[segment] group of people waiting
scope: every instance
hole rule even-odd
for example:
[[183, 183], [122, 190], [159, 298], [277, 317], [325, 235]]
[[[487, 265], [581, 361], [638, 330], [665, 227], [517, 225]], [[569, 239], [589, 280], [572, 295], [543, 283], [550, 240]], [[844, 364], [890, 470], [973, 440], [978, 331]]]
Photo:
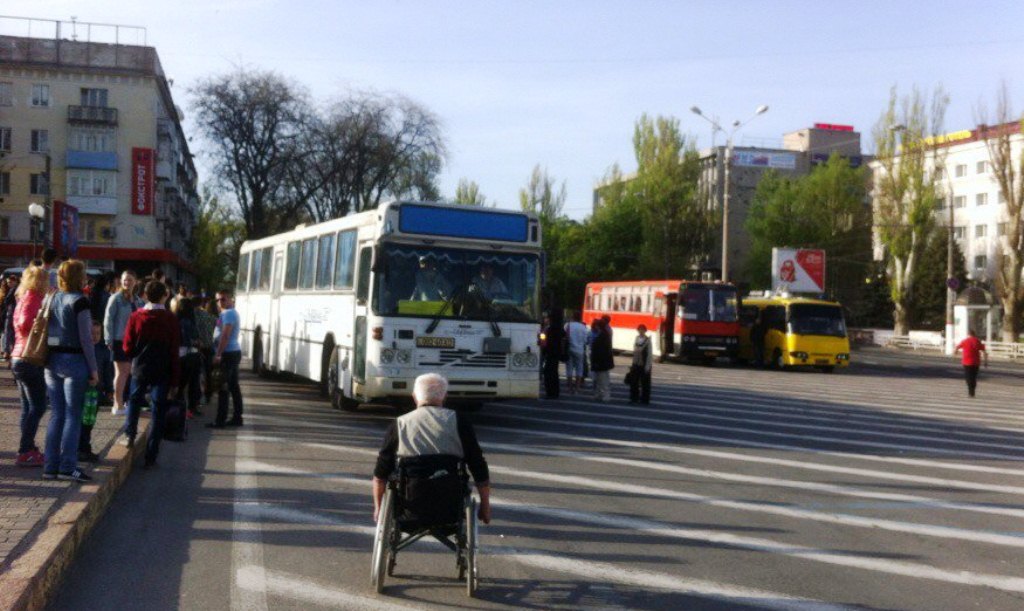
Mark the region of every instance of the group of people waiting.
[[[546, 399], [557, 399], [560, 395], [561, 386], [558, 363], [565, 362], [568, 391], [574, 394], [584, 389], [584, 379], [592, 373], [594, 382], [594, 399], [601, 402], [611, 401], [610, 373], [615, 367], [613, 351], [611, 318], [607, 315], [593, 320], [589, 328], [583, 323], [579, 312], [573, 312], [568, 323], [562, 324], [560, 313], [554, 312], [544, 317], [541, 339], [542, 367]], [[637, 336], [634, 341], [631, 364], [626, 380], [630, 387], [630, 403], [649, 404], [651, 391], [652, 345], [645, 324], [637, 326]]]
[[[90, 280], [84, 262], [72, 259], [56, 265], [57, 253], [49, 248], [13, 282], [17, 287], [12, 304], [0, 313], [12, 319], [1, 343], [20, 391], [22, 408], [17, 466], [43, 467], [42, 478], [86, 482], [92, 479], [78, 464], [99, 461], [91, 446], [92, 425], [82, 423], [87, 391], [98, 406], [111, 407], [112, 414], [125, 416], [124, 445], [133, 446], [138, 432], [139, 416], [145, 405], [152, 411], [144, 467], [155, 466], [169, 403], [181, 396], [187, 419], [200, 415], [201, 397], [207, 405], [214, 391], [218, 391], [218, 412], [212, 427], [241, 426], [243, 404], [237, 375], [242, 352], [238, 342], [239, 320], [231, 291], [220, 291], [214, 301], [194, 294], [183, 284], [173, 291], [159, 269], [141, 282], [132, 269]], [[24, 357], [30, 334], [45, 324], [46, 334], [45, 365], [38, 365]], [[51, 412], [42, 453], [36, 443], [38, 426], [48, 406]], [[229, 395], [234, 405], [233, 418], [227, 421]], [[6, 293], [0, 300], [2, 309]]]

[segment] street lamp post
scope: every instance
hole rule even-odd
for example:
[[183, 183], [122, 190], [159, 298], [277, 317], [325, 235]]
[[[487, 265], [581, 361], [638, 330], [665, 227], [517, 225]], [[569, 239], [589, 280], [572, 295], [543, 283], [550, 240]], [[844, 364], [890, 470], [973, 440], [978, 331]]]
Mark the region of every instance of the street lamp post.
[[724, 178], [722, 238], [721, 281], [728, 281], [729, 275], [729, 216], [731, 191], [730, 185], [731, 162], [733, 150], [733, 138], [737, 131], [758, 116], [768, 111], [769, 107], [761, 104], [756, 110], [754, 114], [745, 121], [734, 120], [731, 129], [727, 132], [721, 126], [716, 118], [712, 119], [705, 115], [699, 107], [692, 106], [690, 111], [711, 123], [713, 137], [716, 132], [720, 131], [727, 134], [727, 139], [724, 163]]
[[31, 218], [31, 225], [30, 232], [32, 235], [32, 252], [31, 257], [33, 260], [36, 256], [36, 247], [40, 231], [39, 230], [41, 224], [45, 216], [46, 212], [44, 207], [37, 203], [33, 202], [28, 205], [28, 212]]

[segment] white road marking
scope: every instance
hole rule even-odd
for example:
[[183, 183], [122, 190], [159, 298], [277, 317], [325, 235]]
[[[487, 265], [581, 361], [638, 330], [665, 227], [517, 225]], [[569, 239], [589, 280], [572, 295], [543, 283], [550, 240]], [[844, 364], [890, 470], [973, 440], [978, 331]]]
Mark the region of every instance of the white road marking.
[[404, 605], [396, 602], [354, 594], [341, 589], [320, 584], [314, 581], [297, 576], [275, 571], [269, 571], [256, 567], [244, 567], [238, 571], [242, 588], [255, 587], [258, 582], [263, 581], [272, 594], [308, 604], [338, 609], [359, 609], [387, 611], [416, 611], [430, 607]]
[[[642, 442], [545, 431], [507, 426], [477, 425], [475, 429], [498, 431], [599, 444], [653, 450], [685, 455], [703, 456], [712, 458], [761, 464], [770, 464], [797, 469], [846, 474], [959, 489], [1024, 495], [1024, 486], [1010, 486], [944, 478], [895, 473], [891, 471], [883, 471], [776, 458], [768, 456], [745, 454], [649, 442]], [[518, 417], [516, 418], [542, 423], [561, 424], [565, 421], [535, 417]]]
[[235, 440], [235, 463], [232, 541], [232, 563], [231, 606], [233, 611], [264, 611], [268, 609], [263, 555], [261, 526], [259, 520], [252, 519], [250, 508], [258, 504], [258, 476], [247, 468], [255, 455], [255, 446], [251, 440], [241, 438]]

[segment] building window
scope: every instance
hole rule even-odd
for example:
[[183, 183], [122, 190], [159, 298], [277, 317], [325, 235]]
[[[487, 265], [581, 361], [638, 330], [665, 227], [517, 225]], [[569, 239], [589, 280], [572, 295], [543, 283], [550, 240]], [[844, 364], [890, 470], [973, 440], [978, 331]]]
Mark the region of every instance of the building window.
[[986, 237], [987, 233], [987, 225], [975, 225], [975, 237], [978, 238]]
[[10, 240], [10, 221], [9, 217], [5, 216], [0, 216], [0, 240]]
[[92, 242], [96, 240], [97, 228], [95, 219], [87, 219], [79, 217], [78, 238], [79, 242]]
[[936, 198], [935, 206], [936, 210], [944, 210], [947, 205], [947, 199], [944, 195]]
[[8, 152], [11, 151], [12, 131], [12, 127], [0, 127], [0, 151], [4, 151]]
[[113, 129], [77, 127], [70, 130], [68, 143], [69, 149], [78, 151], [95, 152], [115, 152], [116, 148], [115, 137], [115, 133]]
[[962, 196], [954, 196], [954, 208], [962, 208], [966, 206], [966, 196], [960, 195]]
[[30, 195], [48, 195], [48, 187], [46, 177], [44, 174], [30, 174]]
[[974, 265], [975, 269], [983, 269], [987, 268], [987, 255], [976, 255], [974, 258]]
[[982, 174], [986, 173], [987, 169], [987, 161], [979, 161], [976, 165], [976, 174]]
[[44, 153], [49, 151], [48, 130], [40, 130], [31, 130], [31, 140], [30, 151], [34, 153]]
[[13, 106], [13, 83], [9, 82], [0, 82], [0, 106]]
[[10, 172], [0, 172], [0, 195], [10, 195]]
[[965, 236], [965, 226], [954, 226], [954, 239], [963, 239]]
[[115, 172], [79, 170], [68, 170], [67, 196], [102, 197], [116, 197], [116, 176]]
[[997, 226], [997, 236], [1001, 237], [1006, 235], [1008, 228], [1008, 222], [1000, 222]]
[[107, 89], [93, 88], [82, 88], [80, 91], [80, 105], [94, 107], [107, 107]]
[[50, 92], [49, 85], [45, 84], [34, 84], [32, 87], [32, 92], [31, 105], [34, 107], [49, 107], [50, 103]]
[[958, 178], [966, 176], [967, 168], [967, 164], [958, 164], [955, 169], [955, 176]]
[[1004, 204], [1006, 203], [1006, 199], [1004, 194], [1001, 189], [997, 192], [997, 200], [999, 204]]
[[976, 205], [979, 206], [987, 205], [988, 202], [987, 193], [977, 193], [976, 196]]
[[942, 180], [944, 176], [945, 172], [944, 173], [944, 168], [940, 166], [941, 167], [937, 167], [934, 171], [934, 176], [935, 180]]

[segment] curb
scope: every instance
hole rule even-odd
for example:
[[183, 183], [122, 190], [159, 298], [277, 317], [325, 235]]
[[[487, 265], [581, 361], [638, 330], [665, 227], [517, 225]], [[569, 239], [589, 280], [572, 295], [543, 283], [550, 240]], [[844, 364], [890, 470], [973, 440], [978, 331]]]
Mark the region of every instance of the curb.
[[104, 463], [92, 471], [94, 481], [85, 485], [72, 485], [63, 494], [63, 498], [54, 511], [29, 534], [24, 543], [30, 547], [17, 557], [0, 577], [0, 611], [34, 611], [44, 609], [50, 597], [59, 585], [80, 546], [96, 523], [102, 518], [115, 493], [131, 472], [137, 455], [144, 452], [148, 436], [148, 426], [141, 426], [133, 448], [129, 449], [118, 444], [123, 435], [118, 435], [103, 457]]

